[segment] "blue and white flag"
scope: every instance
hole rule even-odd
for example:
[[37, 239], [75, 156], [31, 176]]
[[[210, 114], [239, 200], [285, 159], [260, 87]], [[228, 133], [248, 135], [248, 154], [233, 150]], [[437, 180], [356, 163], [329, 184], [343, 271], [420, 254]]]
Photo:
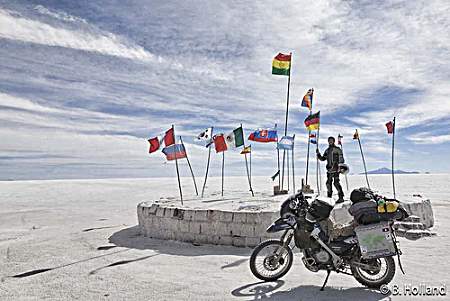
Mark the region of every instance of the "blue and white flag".
[[294, 147], [294, 137], [290, 136], [283, 136], [279, 142], [278, 143], [278, 149], [283, 150], [292, 150]]

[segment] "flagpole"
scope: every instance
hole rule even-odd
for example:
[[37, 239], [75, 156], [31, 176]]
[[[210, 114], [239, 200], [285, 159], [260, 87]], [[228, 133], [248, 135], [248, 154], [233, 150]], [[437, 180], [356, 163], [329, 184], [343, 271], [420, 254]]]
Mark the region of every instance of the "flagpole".
[[393, 191], [394, 199], [396, 199], [395, 183], [394, 178], [394, 154], [395, 136], [396, 119], [394, 116], [393, 121], [393, 127], [392, 144], [392, 168], [391, 166], [392, 179]]
[[[308, 185], [308, 179], [309, 167], [310, 151], [310, 143], [311, 137], [310, 139], [311, 131], [310, 129], [308, 132], [308, 137], [307, 154], [306, 171], [306, 184], [304, 185]], [[310, 114], [308, 115], [312, 115], [312, 110], [310, 110]]]
[[368, 188], [370, 189], [370, 186], [368, 178], [366, 165], [364, 156], [361, 143], [359, 136], [359, 133], [357, 137], [357, 138], [359, 145], [360, 151], [362, 158], [364, 168], [365, 172], [365, 176]]
[[[206, 185], [209, 168], [210, 162], [211, 151], [211, 147], [212, 143], [211, 143], [208, 148], [208, 156], [206, 170], [204, 181], [202, 189], [201, 197], [203, 198], [204, 194], [204, 192]], [[211, 131], [210, 136], [212, 140], [213, 134], [213, 127], [211, 127]]]
[[295, 133], [293, 136], [293, 145], [291, 153], [292, 151], [292, 172], [293, 182], [293, 186], [294, 194], [296, 193], [295, 184], [295, 175], [294, 158], [294, 149], [295, 137]]
[[[288, 120], [289, 102], [290, 82], [291, 77], [292, 59], [292, 52], [290, 52], [290, 57], [291, 59], [289, 65], [289, 70], [287, 88], [287, 95], [286, 108], [285, 121], [285, 125], [284, 136], [288, 135], [287, 134]], [[285, 162], [286, 150], [283, 150], [282, 170], [282, 181], [281, 186], [283, 189], [284, 181], [284, 170]]]
[[[178, 162], [176, 154], [176, 141], [174, 141], [175, 152], [175, 161], [177, 176], [179, 189], [180, 195], [181, 203], [183, 206], [183, 198], [181, 185], [179, 173]], [[172, 125], [172, 128], [174, 139], [175, 140], [176, 135], [175, 137], [174, 125]]]
[[223, 156], [222, 161], [222, 186], [221, 195], [223, 198], [224, 184], [224, 155], [225, 151], [222, 151]]
[[[281, 189], [281, 185], [280, 168], [280, 155], [278, 145], [278, 134], [277, 137], [277, 158], [278, 174], [278, 180], [279, 184], [278, 187], [280, 191]], [[275, 124], [275, 129], [277, 129], [277, 124]]]
[[[318, 157], [316, 155], [316, 176], [317, 192], [319, 196], [320, 194], [319, 177], [320, 164], [319, 161]], [[320, 130], [320, 126], [317, 130], [316, 142], [317, 142], [316, 146], [316, 150], [319, 150], [319, 144]]]
[[181, 136], [179, 136], [181, 143], [183, 146], [185, 150], [187, 162], [191, 173], [195, 189], [196, 193], [197, 197], [198, 195], [198, 191], [195, 178], [192, 167], [191, 166], [190, 162], [188, 158], [187, 152], [186, 150]]
[[[339, 132], [338, 137], [338, 141], [340, 141], [340, 143], [342, 154], [344, 157], [344, 152], [343, 143], [340, 139], [339, 137], [342, 137]], [[348, 179], [347, 174], [343, 175], [345, 176], [346, 183], [347, 193], [349, 189], [348, 184]]]
[[[249, 172], [247, 157], [247, 153], [244, 153], [246, 168], [248, 181], [249, 183], [249, 188], [252, 195], [253, 197], [254, 195], [254, 194], [251, 184], [251, 180]], [[244, 147], [245, 149], [245, 146]]]
[[[251, 156], [252, 152], [250, 151], [249, 160], [250, 162], [250, 182], [252, 182], [252, 159], [251, 161], [252, 154]], [[251, 151], [251, 144], [250, 145], [249, 144], [250, 148]]]
[[289, 164], [289, 152], [288, 150], [286, 151], [287, 155], [286, 157], [287, 161], [286, 159], [287, 175], [287, 189], [289, 193], [290, 187], [290, 179]]

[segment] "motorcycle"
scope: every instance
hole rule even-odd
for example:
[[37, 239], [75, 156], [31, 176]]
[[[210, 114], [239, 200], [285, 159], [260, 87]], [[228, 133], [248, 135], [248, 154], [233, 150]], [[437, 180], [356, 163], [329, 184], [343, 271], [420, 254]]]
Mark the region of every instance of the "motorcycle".
[[362, 254], [358, 237], [354, 232], [350, 235], [330, 239], [327, 232], [323, 230], [319, 222], [329, 218], [333, 206], [316, 198], [310, 205], [306, 198], [301, 192], [289, 198], [281, 205], [280, 218], [267, 228], [267, 233], [283, 232], [280, 239], [271, 239], [261, 242], [253, 251], [250, 258], [250, 268], [253, 275], [264, 281], [274, 281], [284, 276], [291, 268], [293, 261], [293, 252], [291, 246], [292, 239], [303, 255], [302, 260], [305, 267], [312, 272], [327, 270], [327, 276], [320, 290], [324, 290], [329, 277], [332, 271], [352, 276], [361, 284], [370, 288], [379, 288], [393, 279], [396, 269], [394, 256], [398, 256], [399, 265], [402, 272], [403, 271], [400, 260], [401, 251], [397, 248], [397, 242], [393, 228], [393, 221], [386, 222], [386, 227], [390, 228], [390, 236], [395, 252], [368, 258]]

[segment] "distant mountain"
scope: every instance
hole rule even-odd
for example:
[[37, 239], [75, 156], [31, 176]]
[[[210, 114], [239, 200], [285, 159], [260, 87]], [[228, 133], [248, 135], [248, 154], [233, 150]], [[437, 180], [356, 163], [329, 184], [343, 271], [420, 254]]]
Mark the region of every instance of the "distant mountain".
[[[391, 174], [391, 169], [383, 167], [375, 170], [368, 171], [368, 174]], [[394, 170], [394, 174], [419, 174], [419, 172], [415, 171], [408, 171], [398, 170]], [[363, 174], [365, 173], [360, 173]]]

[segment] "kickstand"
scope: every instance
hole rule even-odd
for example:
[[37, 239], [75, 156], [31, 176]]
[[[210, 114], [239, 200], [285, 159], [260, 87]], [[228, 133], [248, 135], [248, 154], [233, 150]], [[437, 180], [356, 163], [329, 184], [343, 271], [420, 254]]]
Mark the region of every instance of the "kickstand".
[[320, 290], [320, 291], [324, 291], [324, 289], [326, 285], [331, 272], [332, 271], [328, 269], [327, 271], [327, 275], [323, 284]]

